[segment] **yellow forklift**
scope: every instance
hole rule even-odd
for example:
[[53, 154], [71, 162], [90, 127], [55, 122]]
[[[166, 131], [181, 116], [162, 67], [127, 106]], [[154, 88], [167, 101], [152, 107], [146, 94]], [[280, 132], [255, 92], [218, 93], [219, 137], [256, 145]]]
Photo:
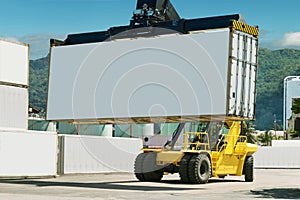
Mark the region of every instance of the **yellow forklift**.
[[[257, 145], [253, 144], [247, 143], [247, 137], [241, 134], [243, 122], [239, 121], [225, 121], [223, 122], [201, 122], [199, 126], [199, 132], [186, 132], [184, 129], [185, 123], [180, 123], [174, 132], [171, 140], [161, 147], [144, 146], [143, 152], [137, 156], [135, 163], [135, 174], [138, 180], [143, 181], [157, 182], [161, 180], [163, 176], [169, 173], [179, 173], [182, 182], [187, 183], [199, 184], [204, 184], [208, 182], [209, 178], [213, 177], [218, 178], [223, 178], [228, 175], [239, 176], [245, 175], [245, 182], [253, 182], [253, 155], [257, 150]], [[182, 145], [177, 140], [182, 137]], [[150, 138], [145, 138], [146, 142]]]

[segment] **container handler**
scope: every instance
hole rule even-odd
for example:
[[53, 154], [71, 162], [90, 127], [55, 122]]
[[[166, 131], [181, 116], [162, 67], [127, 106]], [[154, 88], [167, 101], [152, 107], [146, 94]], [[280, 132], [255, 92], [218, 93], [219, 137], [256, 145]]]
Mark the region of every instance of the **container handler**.
[[[218, 32], [227, 38], [223, 41], [226, 46], [224, 55], [220, 55], [226, 62], [224, 67], [228, 72], [221, 77], [227, 77], [226, 96], [221, 104], [227, 108], [219, 110], [223, 113], [208, 113], [204, 115], [197, 113], [192, 116], [173, 116], [165, 116], [162, 120], [168, 122], [179, 122], [178, 128], [174, 132], [171, 140], [161, 147], [145, 145], [142, 153], [137, 156], [135, 163], [135, 175], [139, 181], [160, 181], [165, 173], [179, 173], [182, 181], [188, 183], [207, 183], [208, 179], [212, 177], [222, 178], [228, 175], [240, 176], [245, 175], [245, 182], [253, 182], [253, 155], [257, 150], [257, 146], [247, 143], [247, 137], [241, 135], [243, 120], [254, 120], [257, 70], [258, 28], [247, 24], [240, 14], [193, 19], [181, 19], [169, 0], [138, 0], [133, 16], [128, 26], [112, 27], [106, 31], [75, 34], [70, 34], [64, 42], [51, 38], [50, 75], [48, 93], [51, 93], [52, 85], [56, 88], [52, 70], [61, 69], [61, 65], [73, 68], [74, 63], [68, 64], [76, 54], [80, 57], [87, 43], [99, 44], [95, 51], [104, 43], [114, 41], [116, 47], [127, 39], [135, 38], [136, 43], [146, 41], [145, 38], [155, 38], [163, 35], [175, 37], [185, 35], [197, 35], [191, 38], [199, 38], [204, 35], [214, 38], [214, 34]], [[100, 114], [89, 116], [79, 114], [77, 118], [65, 116], [56, 116], [57, 112], [52, 116], [50, 111], [60, 110], [62, 102], [56, 103], [55, 97], [65, 93], [59, 93], [56, 89], [54, 95], [48, 95], [47, 119], [58, 121], [67, 121], [75, 123], [95, 123], [100, 124], [123, 123], [127, 122], [146, 123], [161, 122], [160, 118], [156, 116], [154, 118], [142, 116], [133, 117], [129, 115], [121, 118], [103, 116]], [[197, 122], [202, 125], [196, 132], [183, 131], [186, 122]], [[210, 41], [217, 49], [219, 44]], [[178, 144], [181, 137], [182, 145]], [[227, 130], [226, 134], [220, 130]], [[91, 62], [91, 66], [96, 64]]]
[[[211, 121], [201, 123], [202, 130], [198, 132], [184, 132], [184, 123], [179, 124], [173, 135], [171, 140], [161, 147], [153, 146], [144, 146], [143, 153], [139, 154], [135, 162], [135, 174], [138, 180], [143, 181], [160, 181], [164, 174], [172, 173], [179, 173], [182, 182], [189, 183], [207, 183], [209, 178], [213, 177], [218, 178], [223, 178], [228, 175], [239, 176], [245, 175], [245, 182], [253, 182], [253, 155], [257, 150], [257, 145], [247, 143], [247, 137], [241, 135], [243, 122], [239, 121], [233, 121], [217, 122]], [[183, 145], [178, 145], [178, 138], [183, 135]]]

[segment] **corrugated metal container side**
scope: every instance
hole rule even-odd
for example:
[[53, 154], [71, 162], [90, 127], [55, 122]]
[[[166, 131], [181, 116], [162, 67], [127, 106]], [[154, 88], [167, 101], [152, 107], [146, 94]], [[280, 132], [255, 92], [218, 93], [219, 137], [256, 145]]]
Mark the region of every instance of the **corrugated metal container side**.
[[232, 41], [231, 50], [229, 69], [230, 82], [228, 90], [228, 104], [228, 114], [238, 116], [242, 116], [246, 118], [253, 119], [255, 116], [256, 90], [256, 85], [258, 65], [257, 66], [258, 60], [257, 61], [258, 53], [258, 42], [257, 38], [251, 35], [238, 31], [233, 31], [231, 39]]
[[181, 121], [184, 117], [196, 122], [203, 116], [227, 116], [250, 119], [254, 118], [257, 69], [257, 50], [258, 45], [257, 38], [249, 34], [227, 28], [190, 32], [190, 34], [174, 34], [145, 38], [125, 39], [96, 43], [65, 46], [55, 46], [51, 48], [48, 91], [47, 120], [72, 120], [81, 121], [95, 119], [105, 123], [105, 119], [147, 118], [151, 120], [164, 118], [167, 123], [170, 117], [174, 117], [171, 122]]
[[29, 45], [21, 43], [8, 41], [6, 40], [0, 39], [0, 82], [8, 83], [14, 85], [14, 84], [19, 85], [28, 86], [29, 82]]
[[28, 127], [28, 89], [26, 88], [13, 87], [13, 86], [0, 85], [0, 127], [2, 128], [19, 129], [26, 130]]

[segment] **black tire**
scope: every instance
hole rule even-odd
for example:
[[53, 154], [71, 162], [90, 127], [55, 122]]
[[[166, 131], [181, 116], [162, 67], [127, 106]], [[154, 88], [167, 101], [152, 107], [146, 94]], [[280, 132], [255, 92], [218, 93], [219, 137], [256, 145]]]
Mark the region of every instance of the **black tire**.
[[247, 157], [244, 164], [244, 169], [245, 181], [248, 182], [253, 182], [254, 179], [253, 158], [252, 156], [248, 157]]
[[179, 170], [179, 174], [182, 182], [185, 183], [189, 183], [190, 181], [188, 172], [189, 170], [188, 165], [189, 167], [190, 158], [191, 160], [192, 155], [186, 154], [186, 156], [185, 154], [180, 162]]
[[146, 156], [146, 154], [144, 153], [139, 154], [137, 157], [136, 156], [134, 167], [134, 171], [136, 178], [140, 181], [145, 181], [144, 173], [143, 172], [143, 168], [144, 160]]
[[161, 168], [162, 167], [157, 166], [156, 163], [156, 158], [157, 154], [154, 152], [149, 152], [151, 153], [146, 153], [146, 157], [144, 158], [143, 167], [143, 173], [144, 181], [151, 182], [157, 182], [161, 181], [161, 180], [163, 176], [163, 172]]
[[203, 154], [198, 154], [200, 155], [193, 155], [189, 163], [188, 171], [190, 183], [199, 184], [204, 184], [208, 182], [208, 180], [211, 176], [211, 165], [210, 160], [207, 155]]

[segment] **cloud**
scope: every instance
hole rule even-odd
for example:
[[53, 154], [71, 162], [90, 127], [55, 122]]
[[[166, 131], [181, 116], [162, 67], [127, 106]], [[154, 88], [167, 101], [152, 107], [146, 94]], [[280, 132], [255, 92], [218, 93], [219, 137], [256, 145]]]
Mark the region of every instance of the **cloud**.
[[274, 49], [282, 49], [287, 48], [300, 49], [300, 32], [287, 32], [289, 33], [285, 33], [282, 37], [278, 39], [267, 36], [261, 39], [260, 46], [267, 48]]
[[60, 34], [29, 34], [31, 35], [27, 35], [20, 37], [17, 38], [18, 41], [29, 44], [30, 46], [30, 59], [34, 60], [39, 58], [44, 57], [49, 53], [50, 45], [49, 40], [50, 42], [50, 38], [56, 38], [54, 39], [64, 40], [66, 37], [66, 35]]
[[300, 47], [300, 32], [289, 32], [291, 33], [286, 33], [283, 38], [281, 42], [281, 43], [283, 46], [292, 47]]
[[21, 42], [17, 39], [19, 38], [13, 37], [6, 37], [0, 36], [0, 38], [8, 41], [19, 42]]

